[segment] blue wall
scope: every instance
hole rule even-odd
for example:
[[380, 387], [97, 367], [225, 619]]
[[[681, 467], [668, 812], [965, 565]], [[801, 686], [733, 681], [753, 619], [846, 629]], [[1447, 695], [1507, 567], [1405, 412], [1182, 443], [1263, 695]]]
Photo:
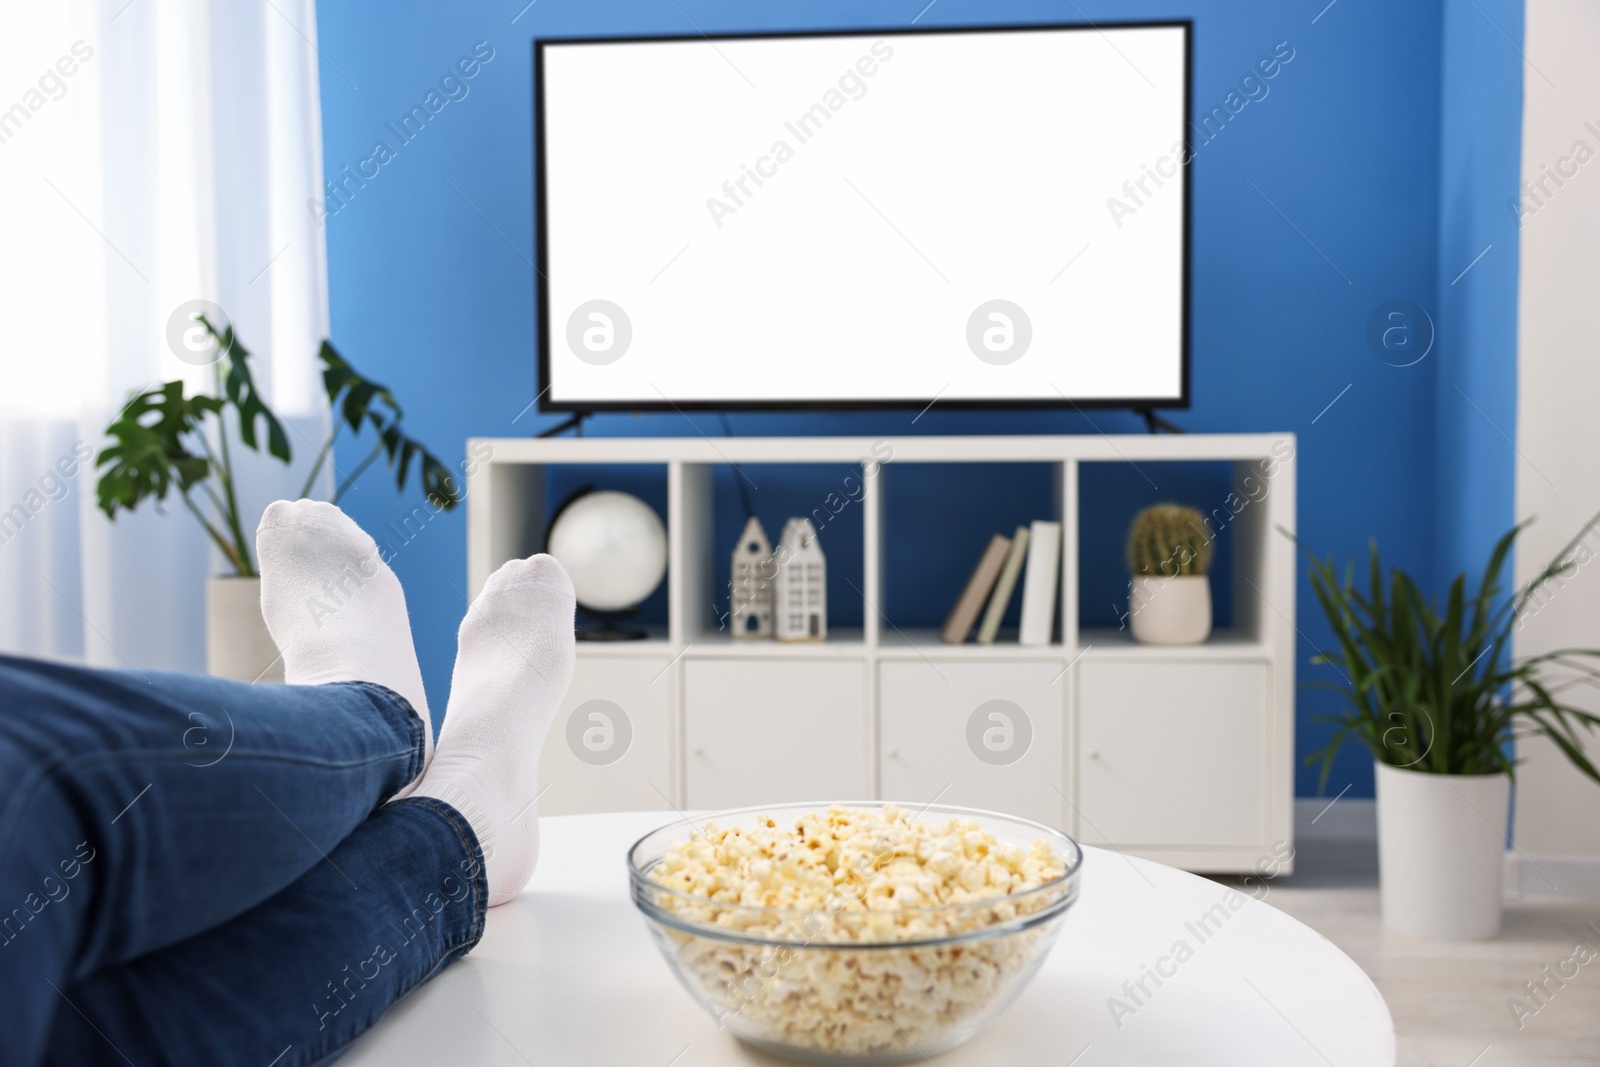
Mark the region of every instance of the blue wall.
[[[1441, 134], [1437, 394], [1439, 492], [1436, 531], [1438, 550], [1436, 578], [1441, 585], [1463, 570], [1476, 578], [1496, 539], [1514, 523], [1515, 451], [1518, 223], [1506, 205], [1521, 183], [1521, 148], [1523, 3], [1519, 0], [1453, 0], [1445, 6]], [[1537, 480], [1545, 476], [1524, 463], [1520, 474]], [[1530, 69], [1528, 78], [1543, 77]]]
[[[1487, 121], [1498, 152], [1520, 108], [1520, 83], [1507, 80], [1499, 54], [1489, 83], [1472, 87], [1474, 53], [1506, 42], [1471, 25], [1472, 7], [1450, 0], [1448, 19], [1437, 2], [1213, 0], [1120, 3], [1081, 0], [1081, 12], [1054, 2], [941, 0], [921, 14], [919, 25], [1188, 17], [1195, 19], [1195, 107], [1209, 112], [1282, 40], [1295, 58], [1197, 154], [1194, 166], [1193, 408], [1176, 419], [1192, 432], [1293, 431], [1300, 435], [1300, 533], [1316, 550], [1351, 556], [1376, 537], [1390, 561], [1425, 576], [1446, 565], [1435, 538], [1468, 522], [1447, 557], [1469, 556], [1500, 526], [1512, 491], [1503, 455], [1458, 479], [1456, 441], [1491, 452], [1494, 443], [1449, 405], [1441, 350], [1408, 368], [1380, 359], [1368, 341], [1369, 321], [1381, 304], [1402, 299], [1431, 312], [1445, 300], [1440, 348], [1457, 335], [1475, 368], [1461, 384], [1511, 434], [1503, 367], [1507, 285], [1514, 295], [1514, 258], [1480, 262], [1468, 290], [1446, 286], [1477, 237], [1457, 239], [1458, 226], [1514, 196], [1515, 170], [1477, 155], [1470, 125]], [[325, 161], [329, 178], [373, 155], [374, 141], [398, 142], [388, 128], [480, 41], [494, 54], [454, 100], [327, 219], [333, 340], [359, 366], [392, 385], [410, 407], [412, 432], [458, 459], [466, 437], [530, 434], [553, 421], [523, 410], [537, 393], [533, 356], [530, 41], [533, 36], [905, 26], [923, 5], [864, 0], [738, 5], [711, 0], [610, 0], [378, 5], [322, 0], [319, 10]], [[442, 516], [405, 542], [385, 531], [410, 509], [375, 471], [346, 502], [359, 522], [396, 548], [431, 700], [442, 713], [465, 586], [464, 515]], [[912, 414], [731, 415], [738, 434], [1134, 433], [1142, 428], [1130, 414], [961, 413], [933, 410], [912, 425]], [[588, 432], [610, 436], [717, 433], [713, 416], [597, 417]], [[949, 605], [947, 590], [889, 589], [897, 617], [937, 620]], [[1370, 757], [1347, 748], [1335, 767], [1329, 790], [1371, 795]], [[1329, 698], [1309, 691], [1300, 698], [1299, 750], [1311, 751], [1328, 733], [1308, 717], [1333, 710]], [[1329, 634], [1304, 586], [1298, 614], [1303, 661]], [[1447, 34], [1451, 45], [1448, 85], [1494, 104], [1485, 116], [1440, 104]], [[920, 514], [957, 520], [946, 495], [930, 484], [905, 505]], [[782, 516], [794, 485], [779, 480], [755, 506], [765, 515]], [[1513, 39], [1520, 40], [1519, 4], [1481, 0]], [[995, 496], [1033, 492], [1032, 473], [1021, 469]], [[965, 567], [937, 542], [921, 548], [930, 564]], [[1315, 792], [1314, 773], [1300, 770], [1298, 792]], [[1451, 161], [1441, 161], [1441, 111]], [[1476, 165], [1454, 169], [1457, 153]]]

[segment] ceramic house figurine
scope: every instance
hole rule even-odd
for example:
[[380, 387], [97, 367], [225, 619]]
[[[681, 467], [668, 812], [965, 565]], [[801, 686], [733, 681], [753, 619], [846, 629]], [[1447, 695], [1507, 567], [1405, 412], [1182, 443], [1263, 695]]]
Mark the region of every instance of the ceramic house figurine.
[[826, 560], [818, 542], [815, 529], [807, 518], [792, 518], [786, 524], [775, 556], [774, 601], [775, 636], [781, 641], [819, 641], [826, 639]]
[[773, 554], [769, 540], [758, 519], [751, 515], [731, 557], [731, 632], [734, 639], [771, 639], [773, 635]]

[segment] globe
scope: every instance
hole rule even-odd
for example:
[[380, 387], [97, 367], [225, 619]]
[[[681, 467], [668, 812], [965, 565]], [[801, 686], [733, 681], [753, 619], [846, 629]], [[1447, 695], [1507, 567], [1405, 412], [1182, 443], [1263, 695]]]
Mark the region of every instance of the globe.
[[580, 496], [561, 510], [547, 537], [547, 552], [561, 563], [572, 579], [579, 607], [594, 614], [619, 613], [635, 608], [656, 590], [665, 575], [667, 559], [666, 530], [655, 510], [637, 497], [618, 491], [597, 491]]

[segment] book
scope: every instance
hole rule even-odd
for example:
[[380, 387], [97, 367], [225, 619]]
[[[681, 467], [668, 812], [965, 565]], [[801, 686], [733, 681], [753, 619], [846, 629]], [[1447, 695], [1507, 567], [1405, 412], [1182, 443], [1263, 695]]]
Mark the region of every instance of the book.
[[963, 591], [951, 611], [941, 631], [941, 639], [948, 644], [962, 644], [967, 640], [999, 575], [1011, 546], [1011, 539], [999, 534], [995, 534], [977, 563]]
[[1030, 527], [1020, 525], [1016, 530], [977, 635], [977, 643], [986, 645], [994, 643], [997, 633], [1015, 589], [1016, 583], [1021, 571], [1030, 537]]
[[1057, 522], [1037, 521], [1031, 525], [1022, 598], [1019, 643], [1025, 646], [1044, 646], [1050, 644], [1053, 632], [1061, 546], [1061, 524]]

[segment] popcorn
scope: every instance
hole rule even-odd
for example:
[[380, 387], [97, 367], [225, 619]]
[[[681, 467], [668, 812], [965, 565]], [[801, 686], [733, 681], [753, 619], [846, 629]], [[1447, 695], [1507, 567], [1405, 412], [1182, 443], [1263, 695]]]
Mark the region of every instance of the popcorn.
[[[1055, 922], [983, 938], [980, 931], [1019, 919], [1057, 903], [1068, 890], [1032, 893], [1064, 877], [1066, 862], [1043, 840], [1024, 846], [1004, 843], [970, 819], [917, 820], [893, 804], [877, 811], [838, 807], [799, 816], [791, 827], [764, 816], [752, 827], [705, 827], [669, 850], [649, 873], [649, 882], [695, 899], [668, 893], [649, 894], [656, 909], [689, 924], [784, 944], [749, 944], [652, 925], [662, 949], [701, 990], [718, 1020], [746, 1039], [783, 1050], [848, 1057], [930, 1053], [966, 1039], [1023, 984], [1016, 979], [1047, 950]], [[931, 945], [895, 944], [957, 938]]]

